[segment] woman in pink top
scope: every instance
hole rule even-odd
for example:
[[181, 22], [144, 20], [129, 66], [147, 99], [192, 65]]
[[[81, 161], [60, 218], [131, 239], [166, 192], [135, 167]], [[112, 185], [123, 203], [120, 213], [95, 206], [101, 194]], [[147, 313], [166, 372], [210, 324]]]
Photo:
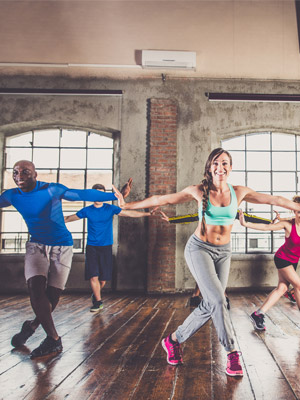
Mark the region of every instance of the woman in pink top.
[[[274, 260], [278, 273], [278, 285], [270, 294], [265, 301], [262, 306], [251, 314], [250, 318], [254, 326], [258, 330], [265, 330], [264, 317], [265, 313], [286, 293], [290, 283], [294, 288], [294, 293], [297, 305], [300, 311], [300, 278], [296, 271], [297, 265], [300, 258], [300, 212], [294, 210], [295, 218], [288, 220], [280, 220], [279, 222], [270, 224], [262, 224], [247, 222], [245, 222], [243, 212], [239, 210], [241, 225], [253, 229], [265, 231], [275, 231], [283, 229], [285, 230], [285, 242], [276, 252], [274, 256]], [[296, 203], [300, 203], [300, 196], [294, 196], [292, 200]]]

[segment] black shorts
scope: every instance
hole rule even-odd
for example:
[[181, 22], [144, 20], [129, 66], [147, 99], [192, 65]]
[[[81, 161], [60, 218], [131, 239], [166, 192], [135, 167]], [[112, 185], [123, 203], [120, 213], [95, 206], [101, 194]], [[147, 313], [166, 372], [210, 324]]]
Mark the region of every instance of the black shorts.
[[100, 281], [110, 281], [112, 278], [112, 268], [113, 264], [112, 251], [112, 245], [104, 246], [98, 246], [86, 245], [85, 268], [85, 280], [88, 280], [93, 277], [98, 276]]
[[291, 265], [293, 265], [293, 266], [295, 270], [296, 271], [298, 263], [293, 263], [290, 261], [284, 259], [278, 258], [275, 254], [274, 259], [274, 261], [277, 269], [281, 269]]

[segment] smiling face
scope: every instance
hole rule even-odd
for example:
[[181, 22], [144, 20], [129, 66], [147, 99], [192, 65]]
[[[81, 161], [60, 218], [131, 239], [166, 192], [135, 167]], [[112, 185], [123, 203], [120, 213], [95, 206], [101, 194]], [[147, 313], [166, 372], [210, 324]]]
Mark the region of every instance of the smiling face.
[[232, 169], [231, 160], [229, 156], [224, 152], [212, 160], [209, 171], [211, 175], [213, 182], [217, 184], [218, 183], [224, 181], [226, 181]]
[[34, 164], [29, 161], [25, 160], [21, 160], [23, 161], [19, 161], [14, 165], [13, 170], [13, 179], [15, 183], [22, 191], [27, 192], [28, 192], [34, 189], [36, 185], [37, 177], [37, 173], [36, 173]]

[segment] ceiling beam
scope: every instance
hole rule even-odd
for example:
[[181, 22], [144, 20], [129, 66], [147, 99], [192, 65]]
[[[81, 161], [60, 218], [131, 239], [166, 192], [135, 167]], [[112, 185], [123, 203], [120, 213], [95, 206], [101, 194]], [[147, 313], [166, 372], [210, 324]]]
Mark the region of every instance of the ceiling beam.
[[35, 89], [29, 88], [25, 89], [13, 88], [0, 88], [0, 95], [45, 95], [58, 96], [56, 95], [65, 96], [122, 96], [123, 92], [122, 90], [84, 90], [70, 89], [72, 90], [64, 89]]
[[228, 101], [235, 102], [233, 101], [250, 102], [281, 102], [296, 103], [300, 102], [300, 94], [283, 94], [249, 93], [222, 93], [206, 92], [205, 94], [209, 101]]

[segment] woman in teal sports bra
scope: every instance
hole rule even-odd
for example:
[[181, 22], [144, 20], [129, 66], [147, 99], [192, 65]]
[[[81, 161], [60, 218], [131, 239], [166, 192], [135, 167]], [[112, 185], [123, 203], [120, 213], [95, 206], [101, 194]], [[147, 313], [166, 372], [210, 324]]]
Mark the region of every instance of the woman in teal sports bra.
[[259, 193], [245, 186], [232, 186], [226, 182], [232, 169], [232, 159], [230, 154], [222, 148], [212, 150], [205, 165], [204, 178], [200, 184], [187, 187], [180, 192], [163, 195], [155, 195], [146, 199], [129, 203], [125, 203], [120, 193], [114, 188], [121, 208], [128, 209], [137, 209], [176, 204], [193, 201], [197, 201], [199, 209], [199, 223], [194, 233], [189, 239], [185, 248], [185, 258], [190, 270], [200, 289], [203, 299], [199, 305], [176, 330], [162, 341], [162, 345], [167, 354], [167, 362], [172, 365], [182, 364], [182, 353], [179, 345], [194, 335], [211, 317], [215, 326], [220, 341], [227, 352], [227, 361], [226, 374], [233, 376], [242, 376], [243, 372], [239, 357], [241, 353], [236, 350], [224, 293], [227, 283], [229, 273], [231, 256], [230, 234], [239, 204], [243, 201], [261, 204], [270, 204], [286, 208], [291, 210], [300, 211], [300, 205], [283, 197]]

